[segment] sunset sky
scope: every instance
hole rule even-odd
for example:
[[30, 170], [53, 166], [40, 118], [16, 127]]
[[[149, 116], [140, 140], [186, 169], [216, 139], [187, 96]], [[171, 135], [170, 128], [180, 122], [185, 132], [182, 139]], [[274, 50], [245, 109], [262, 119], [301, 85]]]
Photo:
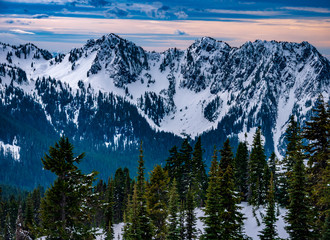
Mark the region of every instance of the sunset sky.
[[257, 39], [299, 42], [307, 41], [316, 46], [322, 54], [330, 58], [330, 0], [252, 0], [248, 1], [224, 0], [167, 0], [160, 1], [122, 0], [118, 1], [106, 0], [12, 0], [0, 1], [0, 41], [11, 44], [31, 42], [42, 48], [55, 52], [65, 52], [74, 47], [81, 47], [89, 38], [98, 38], [107, 33], [115, 33], [122, 37], [132, 41], [148, 50], [162, 51], [171, 47], [183, 49], [190, 45], [197, 38], [208, 36], [225, 41], [231, 45], [238, 47], [247, 41], [253, 41]]

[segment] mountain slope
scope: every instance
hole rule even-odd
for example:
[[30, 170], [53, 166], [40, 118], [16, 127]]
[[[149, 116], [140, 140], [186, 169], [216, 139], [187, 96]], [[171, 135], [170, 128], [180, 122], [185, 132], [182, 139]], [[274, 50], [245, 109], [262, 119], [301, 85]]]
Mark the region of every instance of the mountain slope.
[[[101, 167], [109, 161], [104, 159], [106, 155], [131, 152], [121, 164], [118, 156], [112, 157], [118, 160], [115, 166], [135, 164], [131, 160], [140, 139], [145, 141], [146, 149], [151, 148], [155, 141], [164, 143], [159, 151], [151, 149], [150, 167], [156, 162], [164, 161], [167, 156], [167, 151], [173, 144], [180, 144], [180, 137], [201, 135], [206, 149], [206, 158], [210, 155], [209, 151], [214, 144], [219, 145], [228, 136], [235, 140], [244, 138], [244, 132], [251, 139], [256, 127], [262, 126], [267, 154], [274, 150], [278, 155], [283, 154], [283, 136], [290, 114], [296, 114], [302, 124], [309, 117], [313, 102], [321, 92], [328, 102], [330, 86], [330, 63], [313, 46], [306, 42], [298, 43], [263, 41], [248, 42], [237, 48], [231, 47], [226, 43], [207, 37], [196, 40], [187, 50], [170, 49], [162, 53], [148, 52], [132, 43], [113, 34], [108, 34], [96, 40], [89, 40], [84, 46], [54, 57], [48, 51], [40, 49], [32, 44], [17, 46], [0, 44], [0, 81], [2, 118], [13, 130], [1, 127], [0, 141], [4, 144], [11, 144], [15, 137], [21, 149], [29, 145], [27, 140], [31, 134], [24, 133], [30, 127], [32, 132], [39, 132], [38, 142], [43, 142], [45, 137], [50, 141], [64, 133], [74, 140], [77, 145], [91, 154], [99, 163], [90, 163], [86, 168], [94, 166]], [[31, 158], [21, 154], [21, 158]], [[22, 129], [21, 124], [28, 126]]]

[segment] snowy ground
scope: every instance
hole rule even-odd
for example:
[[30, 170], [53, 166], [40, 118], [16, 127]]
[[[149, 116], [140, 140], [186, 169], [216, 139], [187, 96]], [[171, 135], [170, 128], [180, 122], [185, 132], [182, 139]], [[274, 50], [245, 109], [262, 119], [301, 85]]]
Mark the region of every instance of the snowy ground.
[[[250, 206], [245, 202], [239, 204], [243, 207], [242, 212], [245, 218], [244, 223], [244, 230], [246, 234], [254, 240], [259, 239], [258, 234], [263, 228], [262, 220], [262, 216], [265, 215], [265, 209], [261, 207], [255, 211], [255, 215], [254, 217], [252, 206]], [[277, 230], [279, 237], [285, 239], [289, 237], [287, 233], [284, 228], [285, 227], [285, 223], [283, 218], [286, 214], [286, 210], [280, 207], [279, 214], [277, 224]], [[198, 219], [197, 224], [197, 231], [200, 235], [204, 229], [204, 225], [200, 218], [204, 216], [204, 212], [200, 209], [196, 209], [196, 215]], [[122, 233], [123, 223], [115, 224], [114, 228], [115, 236], [115, 240], [122, 240]], [[100, 234], [97, 238], [97, 240], [105, 240], [104, 236], [101, 230], [97, 232]], [[257, 221], [261, 222], [259, 227]]]

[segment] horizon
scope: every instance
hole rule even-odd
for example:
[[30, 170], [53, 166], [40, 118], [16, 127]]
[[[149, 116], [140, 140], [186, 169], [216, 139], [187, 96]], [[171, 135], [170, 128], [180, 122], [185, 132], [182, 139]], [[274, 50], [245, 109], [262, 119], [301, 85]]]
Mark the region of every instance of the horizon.
[[179, 3], [173, 0], [161, 1], [121, 0], [117, 1], [101, 0], [4, 0], [0, 2], [0, 41], [13, 45], [24, 44], [30, 42], [41, 48], [54, 52], [66, 52], [74, 48], [80, 47], [90, 39], [100, 38], [104, 34], [113, 33], [136, 44], [149, 51], [161, 52], [171, 48], [185, 49], [197, 39], [206, 36], [228, 43], [231, 47], [238, 47], [249, 41], [253, 42], [258, 39], [267, 41], [294, 42], [299, 43], [306, 41], [316, 47], [321, 54], [330, 59], [330, 2], [323, 0], [316, 0], [312, 2], [305, 0], [295, 0], [288, 2], [280, 0], [276, 1], [257, 0], [253, 1], [224, 0], [220, 1], [208, 0], [201, 2], [184, 0]]

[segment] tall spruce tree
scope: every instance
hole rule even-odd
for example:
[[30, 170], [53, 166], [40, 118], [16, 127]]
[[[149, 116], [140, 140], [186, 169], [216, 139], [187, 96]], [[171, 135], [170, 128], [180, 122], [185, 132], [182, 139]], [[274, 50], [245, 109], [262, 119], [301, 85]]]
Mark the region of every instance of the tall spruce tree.
[[147, 190], [146, 194], [147, 198], [147, 206], [149, 215], [152, 222], [153, 228], [154, 228], [153, 239], [160, 240], [165, 240], [167, 235], [168, 229], [166, 220], [168, 215], [168, 208], [167, 206], [169, 198], [168, 194], [169, 190], [168, 186], [170, 181], [168, 175], [167, 171], [164, 171], [160, 165], [156, 165], [156, 166], [151, 173], [150, 177], [150, 181], [147, 185]]
[[89, 205], [93, 205], [96, 200], [93, 194], [93, 183], [95, 179], [96, 172], [86, 175], [82, 174], [75, 163], [79, 164], [85, 155], [83, 153], [74, 158], [73, 150], [73, 146], [66, 137], [61, 137], [58, 143], [55, 143], [55, 147], [50, 147], [49, 154], [46, 154], [42, 160], [45, 169], [57, 174], [57, 178], [52, 186], [46, 191], [45, 196], [42, 200], [41, 205], [41, 225], [42, 233], [46, 235], [48, 239], [88, 239], [94, 236], [94, 232], [90, 223], [90, 217], [93, 210]]
[[205, 167], [205, 163], [203, 160], [203, 152], [201, 140], [201, 137], [198, 137], [194, 147], [193, 155], [192, 160], [192, 188], [195, 193], [195, 200], [198, 206], [201, 207], [203, 206], [205, 198], [207, 186], [207, 181], [208, 181], [206, 172]]
[[313, 206], [315, 206], [314, 210], [315, 221], [314, 232], [319, 233], [317, 237], [320, 239], [326, 228], [326, 219], [329, 218], [330, 212], [330, 200], [329, 196], [330, 192], [329, 188], [330, 176], [329, 168], [330, 150], [330, 110], [329, 105], [325, 103], [322, 95], [320, 95], [316, 101], [315, 106], [312, 110], [312, 115], [311, 120], [306, 122], [306, 126], [303, 135], [308, 140], [308, 144], [306, 147], [307, 155], [309, 159], [308, 164], [309, 189], [311, 202]]
[[144, 163], [143, 155], [142, 140], [140, 146], [140, 152], [138, 164], [138, 172], [137, 181], [134, 187], [134, 192], [131, 203], [128, 206], [128, 215], [126, 218], [126, 224], [125, 228], [124, 235], [128, 239], [142, 240], [143, 239], [152, 239], [153, 233], [152, 224], [151, 220], [147, 211], [146, 188], [145, 178], [144, 173], [144, 168], [145, 170]]
[[189, 141], [187, 137], [183, 142], [180, 149], [178, 158], [181, 168], [179, 172], [181, 176], [180, 182], [178, 182], [178, 187], [180, 196], [183, 201], [187, 195], [187, 193], [192, 184], [192, 153], [193, 149], [189, 143]]
[[221, 206], [220, 215], [221, 223], [220, 227], [221, 239], [230, 239], [234, 240], [243, 239], [243, 215], [240, 211], [241, 207], [237, 205], [240, 203], [240, 198], [239, 194], [235, 191], [234, 166], [232, 155], [233, 155], [231, 151], [224, 150], [227, 149], [232, 149], [227, 141], [224, 144], [223, 150], [221, 152], [222, 159], [228, 159], [227, 163], [222, 165], [227, 169], [220, 169], [220, 191], [219, 189], [220, 197], [220, 208]]
[[248, 191], [248, 166], [249, 156], [248, 147], [246, 142], [240, 142], [238, 146], [235, 158], [235, 166], [236, 168], [235, 175], [237, 190], [242, 193], [243, 199], [244, 200], [246, 200]]
[[169, 216], [168, 220], [169, 224], [168, 229], [168, 234], [167, 239], [170, 240], [178, 240], [180, 239], [179, 220], [179, 201], [180, 201], [178, 192], [177, 191], [177, 186], [176, 179], [173, 179], [172, 184], [170, 191], [169, 204]]
[[197, 239], [196, 232], [196, 223], [197, 221], [196, 216], [194, 211], [195, 207], [195, 205], [193, 193], [192, 189], [189, 189], [187, 194], [186, 201], [186, 232], [186, 240], [190, 240]]
[[221, 233], [221, 226], [220, 228], [221, 223], [220, 214], [221, 216], [220, 209], [221, 211], [220, 202], [220, 189], [219, 187], [220, 183], [219, 168], [219, 164], [217, 158], [217, 150], [215, 146], [214, 149], [209, 176], [209, 181], [208, 185], [206, 202], [204, 211], [205, 215], [203, 219], [205, 225], [204, 232], [204, 238], [210, 240], [215, 240], [220, 239]]
[[303, 161], [304, 157], [302, 150], [302, 146], [300, 134], [298, 132], [298, 136], [296, 144], [296, 149], [293, 155], [293, 161], [294, 163], [292, 171], [289, 178], [289, 187], [288, 191], [289, 195], [289, 204], [287, 208], [288, 210], [285, 219], [288, 224], [286, 229], [290, 236], [290, 239], [295, 240], [304, 240], [311, 239], [311, 214], [310, 207], [308, 201], [306, 187], [306, 179], [305, 166]]
[[255, 206], [263, 204], [265, 195], [266, 185], [264, 175], [266, 163], [266, 157], [264, 151], [264, 147], [262, 143], [261, 136], [261, 129], [257, 128], [253, 141], [249, 164], [249, 187], [248, 200], [250, 204]]
[[114, 238], [114, 231], [113, 226], [114, 222], [113, 218], [114, 212], [113, 206], [114, 208], [114, 181], [112, 178], [108, 181], [108, 185], [106, 190], [105, 209], [104, 215], [105, 219], [105, 230], [106, 240], [110, 240]]
[[259, 236], [261, 240], [273, 240], [277, 239], [278, 233], [277, 235], [276, 224], [276, 220], [277, 220], [276, 216], [275, 193], [275, 188], [274, 183], [273, 172], [271, 172], [270, 184], [269, 189], [267, 201], [267, 206], [266, 215], [263, 220], [263, 222], [265, 226], [261, 232], [260, 230], [260, 234]]

